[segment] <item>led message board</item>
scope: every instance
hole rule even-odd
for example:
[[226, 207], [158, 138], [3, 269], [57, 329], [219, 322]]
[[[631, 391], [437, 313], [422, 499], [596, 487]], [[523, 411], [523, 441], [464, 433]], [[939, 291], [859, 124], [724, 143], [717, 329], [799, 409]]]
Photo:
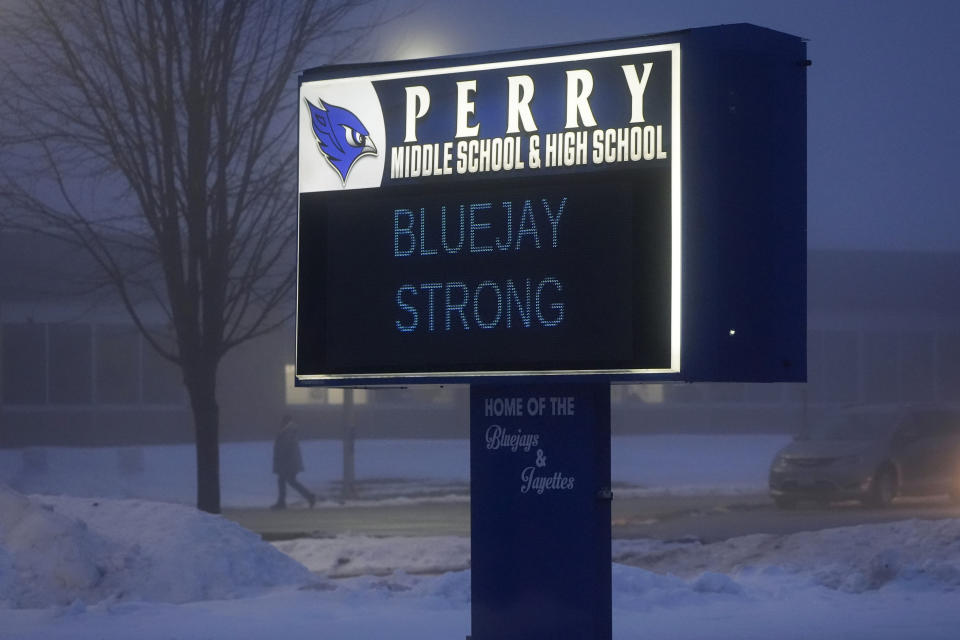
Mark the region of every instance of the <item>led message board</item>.
[[338, 384], [473, 380], [519, 376], [598, 375], [613, 378], [682, 379], [684, 366], [684, 204], [686, 103], [681, 100], [687, 34], [535, 51], [319, 69], [302, 74], [299, 95], [299, 252], [297, 316], [297, 384]]

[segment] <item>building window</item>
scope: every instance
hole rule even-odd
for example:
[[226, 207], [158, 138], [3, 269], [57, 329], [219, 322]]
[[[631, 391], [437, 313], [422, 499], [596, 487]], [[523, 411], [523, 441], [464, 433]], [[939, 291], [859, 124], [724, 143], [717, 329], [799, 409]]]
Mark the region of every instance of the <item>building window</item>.
[[49, 364], [49, 402], [53, 404], [89, 404], [92, 400], [92, 358], [91, 329], [89, 325], [77, 324], [52, 324], [48, 326]]
[[[284, 368], [286, 397], [286, 404], [291, 405], [343, 405], [345, 398], [344, 389], [338, 388], [308, 387], [295, 387], [295, 364], [286, 364]], [[358, 405], [367, 404], [369, 397], [366, 389], [352, 389], [353, 404]]]
[[97, 325], [95, 329], [96, 355], [96, 399], [99, 404], [137, 404], [140, 400], [140, 366], [141, 362], [140, 337], [136, 329], [128, 325]]
[[142, 399], [145, 404], [157, 404], [180, 405], [184, 404], [186, 400], [186, 393], [182, 378], [182, 373], [179, 367], [161, 356], [149, 344], [142, 344], [142, 374], [143, 378], [142, 393]]
[[47, 405], [136, 404], [184, 405], [186, 397], [179, 368], [161, 357], [145, 344], [137, 329], [131, 325], [93, 325], [74, 323], [28, 323], [0, 324], [0, 402], [9, 405]]
[[46, 325], [36, 323], [11, 323], [2, 325], [2, 345], [2, 369], [0, 373], [2, 385], [2, 396], [4, 403], [12, 405], [43, 404], [47, 401], [47, 381]]

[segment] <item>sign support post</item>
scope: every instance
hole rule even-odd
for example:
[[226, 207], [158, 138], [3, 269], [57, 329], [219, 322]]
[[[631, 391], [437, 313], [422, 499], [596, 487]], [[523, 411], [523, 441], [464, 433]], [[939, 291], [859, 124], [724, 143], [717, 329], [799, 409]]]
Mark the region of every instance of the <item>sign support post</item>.
[[552, 640], [558, 638], [610, 640], [611, 624], [610, 386], [606, 383], [471, 385], [470, 436], [471, 478], [472, 640]]

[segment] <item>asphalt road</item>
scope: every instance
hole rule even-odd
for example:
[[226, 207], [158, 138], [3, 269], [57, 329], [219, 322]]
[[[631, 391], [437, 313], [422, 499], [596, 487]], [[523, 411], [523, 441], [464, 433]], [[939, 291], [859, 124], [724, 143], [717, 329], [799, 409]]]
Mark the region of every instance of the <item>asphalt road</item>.
[[634, 500], [626, 500], [618, 506], [614, 501], [613, 538], [650, 538], [664, 540], [698, 539], [704, 542], [712, 542], [740, 536], [759, 533], [782, 534], [911, 519], [936, 519], [960, 517], [960, 507], [949, 502], [946, 498], [914, 499], [902, 499], [886, 509], [869, 509], [852, 502], [830, 506], [803, 506], [787, 511], [777, 509], [766, 496], [742, 497], [717, 496], [711, 499], [698, 498], [665, 500], [654, 518], [644, 517], [645, 507], [639, 507]]
[[[960, 508], [944, 499], [901, 499], [888, 509], [867, 509], [853, 503], [824, 507], [802, 507], [789, 511], [778, 510], [765, 495], [621, 497], [615, 495], [612, 505], [612, 532], [614, 538], [651, 538], [665, 540], [697, 539], [708, 542], [756, 533], [786, 533], [909, 519], [935, 519], [960, 517]], [[382, 506], [344, 506], [308, 509], [304, 504], [280, 512], [267, 509], [243, 509], [225, 510], [223, 515], [271, 540], [305, 537], [330, 537], [343, 534], [379, 536], [470, 536], [470, 505], [465, 498], [461, 501]]]

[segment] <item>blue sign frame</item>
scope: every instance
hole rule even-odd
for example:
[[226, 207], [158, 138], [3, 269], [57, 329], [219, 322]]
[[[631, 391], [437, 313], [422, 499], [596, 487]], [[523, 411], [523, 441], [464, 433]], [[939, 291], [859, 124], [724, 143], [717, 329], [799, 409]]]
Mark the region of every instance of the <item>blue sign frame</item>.
[[806, 184], [805, 44], [800, 38], [748, 25], [731, 25], [597, 43], [425, 60], [321, 68], [304, 72], [300, 79], [300, 184], [296, 384], [302, 386], [568, 379], [627, 381], [803, 381], [806, 377]]

